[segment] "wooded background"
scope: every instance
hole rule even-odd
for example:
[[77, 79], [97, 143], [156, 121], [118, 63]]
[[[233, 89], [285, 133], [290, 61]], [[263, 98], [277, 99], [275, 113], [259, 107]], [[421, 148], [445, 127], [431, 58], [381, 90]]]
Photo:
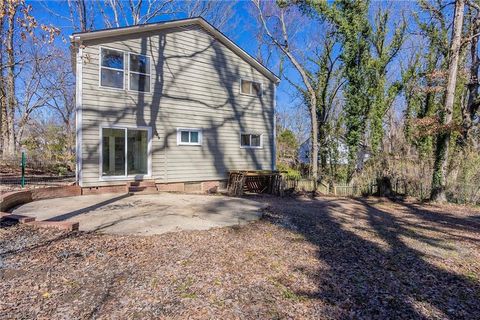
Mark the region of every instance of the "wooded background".
[[[247, 50], [281, 77], [277, 115], [277, 166], [292, 178], [309, 177], [314, 183], [358, 185], [384, 181], [400, 182], [411, 189], [420, 186], [434, 201], [459, 201], [466, 198], [465, 191], [468, 186], [469, 202], [479, 202], [480, 174], [479, 66], [480, 0], [396, 2], [338, 1], [279, 1], [219, 2], [193, 1], [99, 1], [71, 0], [63, 2], [41, 2], [29, 3], [23, 0], [5, 0], [0, 3], [0, 109], [0, 147], [3, 167], [16, 164], [21, 149], [26, 150], [31, 164], [55, 172], [63, 173], [74, 170], [75, 118], [75, 87], [68, 34], [72, 32], [147, 23], [182, 17], [202, 16], [239, 43], [255, 43]], [[298, 155], [302, 148], [307, 150], [305, 158]]]

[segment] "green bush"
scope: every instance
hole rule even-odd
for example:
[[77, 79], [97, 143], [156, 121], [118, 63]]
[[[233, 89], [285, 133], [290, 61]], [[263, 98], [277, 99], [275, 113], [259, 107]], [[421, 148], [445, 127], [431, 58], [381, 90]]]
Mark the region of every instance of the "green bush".
[[301, 179], [301, 175], [300, 171], [290, 167], [284, 164], [278, 164], [277, 166], [277, 170], [281, 171], [287, 179], [294, 180], [299, 180]]

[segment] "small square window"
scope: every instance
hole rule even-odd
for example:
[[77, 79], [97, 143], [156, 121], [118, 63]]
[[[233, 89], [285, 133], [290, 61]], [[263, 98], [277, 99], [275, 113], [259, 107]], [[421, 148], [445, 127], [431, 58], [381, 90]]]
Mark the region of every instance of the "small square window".
[[244, 94], [256, 96], [260, 96], [262, 93], [261, 87], [261, 83], [247, 80], [241, 80], [241, 93]]
[[262, 148], [262, 135], [260, 134], [241, 134], [241, 140], [240, 138], [241, 147], [248, 148]]
[[202, 143], [202, 133], [201, 129], [188, 129], [178, 128], [177, 131], [177, 144], [180, 145], [201, 145]]

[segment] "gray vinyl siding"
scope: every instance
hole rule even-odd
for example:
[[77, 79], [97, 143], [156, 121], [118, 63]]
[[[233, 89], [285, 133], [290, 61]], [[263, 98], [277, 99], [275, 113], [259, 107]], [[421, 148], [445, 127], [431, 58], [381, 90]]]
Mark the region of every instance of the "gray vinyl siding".
[[[96, 186], [119, 183], [100, 181], [100, 127], [112, 125], [123, 126], [152, 126], [152, 177], [158, 182], [180, 182], [225, 179], [228, 170], [239, 169], [271, 169], [273, 152], [273, 133], [274, 85], [270, 80], [199, 26], [174, 28], [147, 33], [84, 42], [82, 76], [83, 80], [82, 101], [82, 186]], [[152, 65], [152, 93], [143, 93], [128, 91], [128, 77], [125, 76], [125, 91], [99, 87], [99, 47], [110, 48], [150, 56]], [[177, 127], [201, 128], [203, 132], [203, 144], [199, 146], [177, 145]], [[240, 149], [240, 132], [263, 134], [263, 149]], [[262, 82], [263, 96], [256, 97], [240, 94], [240, 82], [241, 78]], [[124, 61], [126, 76], [128, 72], [127, 55]]]

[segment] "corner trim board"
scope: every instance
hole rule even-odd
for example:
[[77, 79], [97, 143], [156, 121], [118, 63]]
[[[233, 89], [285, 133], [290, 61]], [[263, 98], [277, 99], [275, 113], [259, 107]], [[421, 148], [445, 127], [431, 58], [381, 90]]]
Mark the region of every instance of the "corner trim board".
[[81, 40], [78, 44], [78, 50], [76, 56], [76, 117], [76, 181], [81, 188], [83, 185], [83, 171], [82, 138], [82, 130], [83, 126], [82, 121], [82, 105], [83, 83], [83, 52], [82, 43]]
[[271, 168], [272, 166], [272, 171], [276, 170], [276, 154], [277, 150], [276, 141], [277, 136], [276, 127], [276, 99], [277, 85], [273, 83], [273, 122], [273, 139], [272, 143], [273, 143], [272, 161]]

